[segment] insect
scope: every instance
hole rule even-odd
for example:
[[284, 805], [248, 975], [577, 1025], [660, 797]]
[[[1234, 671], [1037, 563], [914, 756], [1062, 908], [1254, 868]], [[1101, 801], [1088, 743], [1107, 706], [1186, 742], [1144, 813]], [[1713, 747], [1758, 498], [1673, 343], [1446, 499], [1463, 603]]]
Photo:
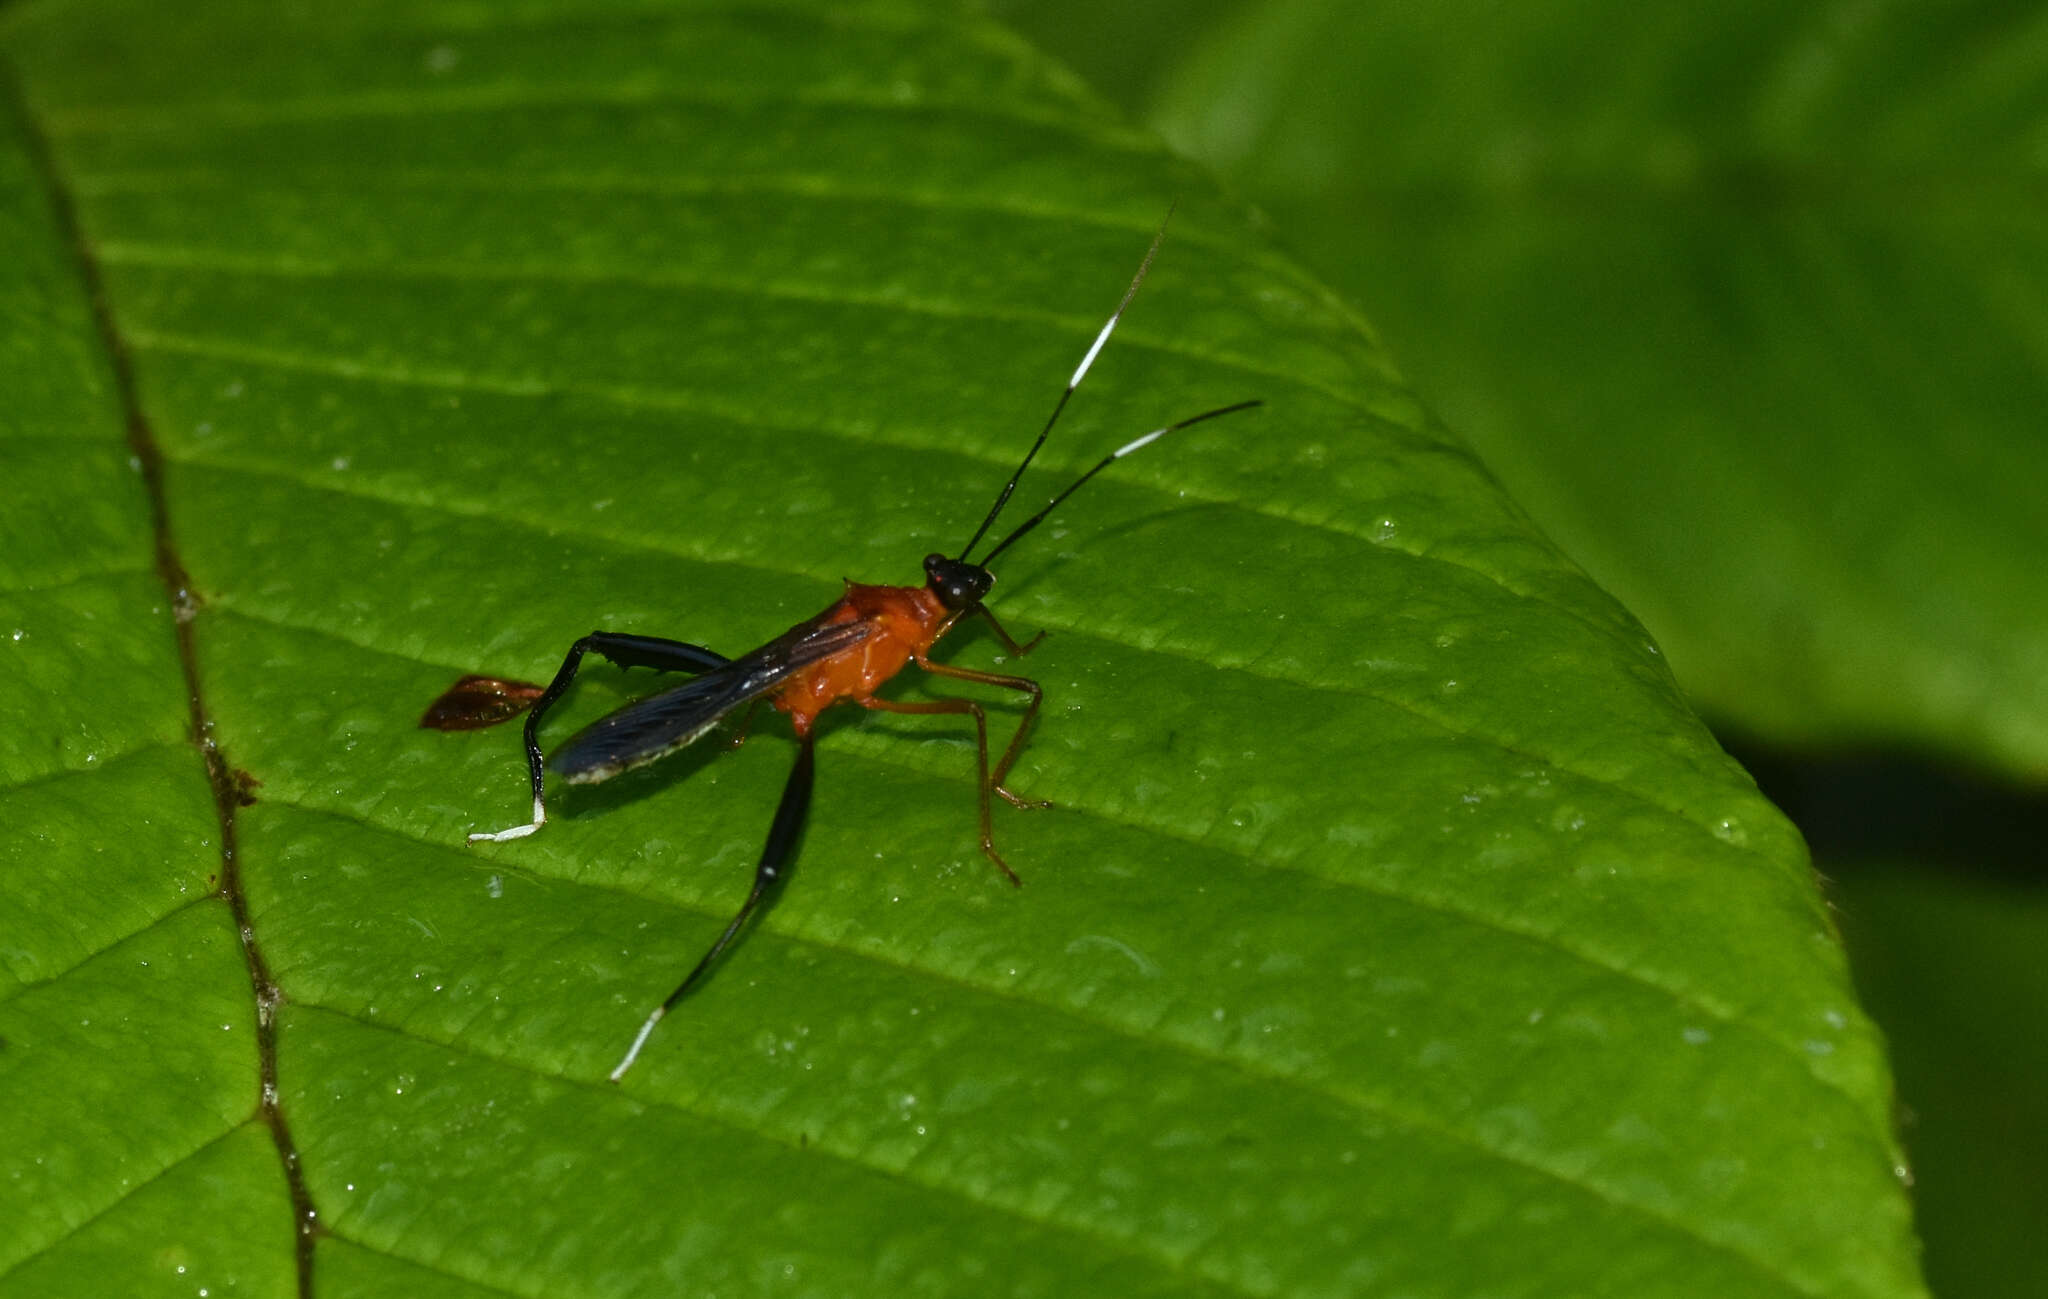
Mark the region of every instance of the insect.
[[[1028, 655], [1045, 633], [1018, 643], [984, 604], [997, 580], [989, 565], [1103, 469], [1168, 434], [1262, 404], [1254, 399], [1216, 408], [1144, 434], [1104, 457], [976, 560], [970, 557], [994, 524], [1145, 279], [1166, 232], [1163, 224], [1116, 310], [1094, 338], [1039, 434], [958, 557], [933, 552], [923, 560], [923, 586], [866, 585], [849, 581], [834, 604], [751, 652], [730, 659], [703, 646], [651, 636], [597, 630], [575, 642], [546, 690], [490, 678], [465, 677], [430, 708], [421, 725], [463, 730], [506, 720], [531, 700], [523, 735], [532, 796], [532, 821], [495, 832], [469, 835], [469, 842], [503, 842], [534, 834], [546, 822], [545, 771], [549, 766], [570, 785], [602, 782], [691, 745], [736, 711], [765, 699], [790, 718], [797, 740], [797, 756], [770, 826], [749, 894], [722, 933], [668, 997], [650, 1013], [609, 1078], [617, 1083], [632, 1065], [658, 1023], [712, 968], [780, 877], [801, 832], [812, 796], [814, 727], [822, 710], [845, 700], [873, 710], [911, 714], [964, 714], [973, 720], [977, 739], [980, 847], [1012, 885], [1022, 883], [993, 844], [991, 802], [996, 795], [1022, 808], [1047, 806], [1018, 796], [1005, 782], [1042, 704], [1042, 687], [1030, 678], [933, 662], [930, 648], [965, 618], [980, 618], [1013, 656]], [[545, 759], [538, 739], [542, 718], [565, 693], [590, 652], [620, 667], [692, 674], [693, 680], [625, 705], [582, 730]], [[911, 662], [932, 675], [1016, 692], [1026, 698], [1022, 716], [997, 762], [990, 767], [987, 718], [981, 703], [957, 696], [910, 703], [881, 697], [876, 691]]]

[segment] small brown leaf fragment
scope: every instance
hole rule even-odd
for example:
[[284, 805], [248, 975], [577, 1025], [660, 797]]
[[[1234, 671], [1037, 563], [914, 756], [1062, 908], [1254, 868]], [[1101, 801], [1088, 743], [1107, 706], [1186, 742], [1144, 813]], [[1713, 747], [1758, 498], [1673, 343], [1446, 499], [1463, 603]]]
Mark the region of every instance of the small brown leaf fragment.
[[263, 782], [244, 769], [236, 768], [232, 774], [237, 804], [242, 807], [254, 806], [258, 801], [255, 790], [261, 787]]
[[524, 712], [543, 692], [543, 687], [532, 683], [480, 675], [469, 675], [463, 677], [432, 702], [420, 719], [420, 727], [448, 731], [479, 729], [499, 724]]

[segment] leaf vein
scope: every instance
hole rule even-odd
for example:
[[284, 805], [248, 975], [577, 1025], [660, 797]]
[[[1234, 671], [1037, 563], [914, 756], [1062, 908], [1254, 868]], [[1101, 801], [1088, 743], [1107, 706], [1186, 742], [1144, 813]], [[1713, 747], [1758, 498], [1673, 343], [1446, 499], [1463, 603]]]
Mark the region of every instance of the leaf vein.
[[[922, 1192], [970, 1203], [1009, 1218], [1093, 1242], [1117, 1254], [1164, 1266], [1169, 1273], [1178, 1272], [1187, 1262], [1155, 1248], [1146, 1249], [1144, 1240], [1111, 1236], [1084, 1222], [1054, 1220], [973, 1190], [965, 1184], [949, 1184], [912, 1175], [908, 1165], [894, 1166], [829, 1146], [823, 1138], [800, 1145], [759, 1125], [744, 1123], [708, 1104], [689, 1105], [625, 1090], [601, 1077], [583, 1078], [548, 1069], [459, 1040], [439, 1040], [410, 1029], [365, 1018], [351, 1010], [331, 1004], [292, 999], [295, 1008], [344, 1019], [362, 1029], [459, 1052], [493, 1065], [616, 1100], [659, 1106], [744, 1137], [768, 1142], [789, 1150], [826, 1157], [858, 1171], [875, 1174]], [[1220, 1277], [1210, 1279], [1229, 1292], [1248, 1296], [1256, 1293]]]
[[[578, 270], [539, 266], [464, 265], [403, 262], [366, 266], [285, 258], [220, 254], [208, 249], [149, 246], [111, 241], [98, 246], [102, 261], [110, 265], [197, 270], [225, 277], [406, 282], [424, 280], [485, 284], [643, 285], [713, 295], [862, 308], [951, 321], [1039, 325], [1084, 337], [1099, 324], [1053, 313], [966, 306], [938, 299], [848, 290], [790, 282], [776, 283], [702, 275], [652, 272], [643, 266]], [[1191, 345], [1182, 340], [1153, 338], [1128, 329], [1118, 335], [1119, 348], [1175, 357], [1312, 392], [1362, 414], [1407, 443], [1438, 451], [1462, 449], [1390, 422], [1372, 404], [1346, 389], [1258, 363], [1239, 355]], [[575, 390], [543, 380], [503, 380], [515, 389], [538, 383], [551, 391]], [[146, 345], [161, 346], [168, 336], [143, 329], [133, 337]], [[627, 389], [661, 409], [668, 404], [645, 389]]]
[[[1516, 924], [1509, 919], [1464, 907], [1442, 897], [1346, 877], [1332, 876], [1295, 861], [1276, 861], [1260, 857], [1238, 845], [1197, 837], [1156, 822], [1141, 821], [1095, 804], [1062, 801], [1059, 808], [1107, 824], [1231, 856], [1249, 869], [1302, 875], [1373, 898], [1390, 901], [1550, 951], [1598, 973], [1634, 985], [1779, 1051], [1828, 1096], [1842, 1103], [1860, 1126], [1868, 1117], [1843, 1086], [1819, 1073], [1810, 1054], [1789, 1040], [1740, 1016], [1738, 1009], [1569, 943], [1558, 934]], [[424, 661], [352, 639], [339, 633], [237, 608], [231, 616], [297, 631], [408, 662]], [[397, 827], [286, 798], [290, 805], [385, 832], [432, 848], [444, 846]], [[951, 781], [962, 779], [954, 769], [928, 768], [861, 745], [861, 756], [876, 765]], [[641, 898], [688, 911], [669, 897], [571, 879], [567, 883]], [[859, 957], [866, 954], [818, 939], [796, 935], [798, 941]], [[1880, 1153], [1890, 1150], [1881, 1134], [1870, 1134]], [[966, 988], [982, 987], [954, 976], [938, 975]], [[925, 971], [896, 962], [883, 962], [893, 968]]]
[[[245, 1119], [235, 1123], [141, 1179], [126, 1183], [116, 1197], [58, 1235], [42, 1243], [12, 1266], [0, 1269], [0, 1284], [4, 1284], [9, 1276], [80, 1234], [183, 1166], [198, 1158], [257, 1120]], [[67, 1189], [77, 1190], [76, 1181], [67, 1183]]]
[[[820, 425], [793, 425], [771, 421], [742, 406], [698, 395], [601, 385], [560, 384], [538, 379], [515, 379], [447, 369], [418, 369], [292, 353], [260, 347], [140, 329], [128, 332], [130, 347], [137, 352], [155, 351], [262, 366], [271, 369], [321, 374], [356, 382], [374, 382], [517, 397], [573, 395], [605, 401], [628, 410], [706, 415], [762, 431], [799, 432], [873, 447], [880, 444], [920, 454], [939, 452], [960, 455], [1008, 471], [1012, 461], [953, 445], [916, 441], [885, 441], [870, 430], [857, 432]], [[1613, 628], [1477, 565], [1405, 545], [1392, 545], [1328, 518], [1294, 514], [1246, 501], [1176, 490], [1174, 499], [1216, 506], [1376, 546], [1420, 562], [1443, 565], [1479, 578], [1503, 593], [1580, 624], [1601, 635], [1612, 635]], [[1470, 461], [1472, 453], [1457, 444], [1427, 439], [1374, 415], [1375, 428], [1400, 444], [1417, 446]], [[298, 477], [305, 486], [339, 491], [344, 489]], [[263, 471], [278, 477], [292, 477], [289, 471], [270, 467]], [[482, 508], [471, 512], [474, 517], [502, 518]], [[432, 501], [405, 502], [423, 508], [441, 508]]]
[[1104, 154], [1168, 157], [1157, 137], [1144, 129], [1109, 124], [1099, 117], [1029, 109], [991, 99], [972, 100], [916, 95], [904, 98], [885, 88], [866, 92], [840, 89], [783, 94], [748, 94], [736, 86], [607, 86], [589, 83], [537, 91], [523, 86], [482, 87], [425, 94], [390, 91], [263, 101], [159, 102], [122, 110], [54, 110], [43, 115], [45, 130], [57, 140], [94, 136], [203, 134], [210, 128], [245, 128], [375, 121], [410, 124], [459, 116], [543, 110], [682, 108], [727, 111], [768, 108], [829, 111], [833, 117], [856, 112], [887, 118], [921, 117], [957, 123], [988, 123], [1053, 131]]
[[[1570, 775], [1656, 811], [1710, 839], [1717, 850], [1738, 853], [1775, 868], [1776, 863], [1758, 847], [1725, 841], [1704, 821], [1605, 774], [1581, 769], [1564, 760], [1519, 747], [1437, 714], [1417, 703], [1359, 686], [1355, 676], [1297, 677], [1262, 667], [1257, 657], [1226, 665], [1204, 657], [1201, 651], [1115, 637], [1099, 630], [1055, 623], [1051, 627], [1135, 651], [1193, 663], [1207, 671], [1236, 671], [1253, 678], [1298, 688], [1370, 700], [1408, 714], [1453, 737], [1476, 740], [1563, 774]], [[531, 520], [500, 511], [487, 501], [454, 506], [446, 496], [433, 501], [374, 490], [355, 476], [345, 479], [318, 478], [284, 466], [179, 454], [178, 463], [288, 482], [314, 492], [326, 492], [407, 508], [480, 519], [525, 532], [541, 531]], [[550, 525], [544, 530], [551, 539], [569, 536], [682, 561], [787, 576], [813, 577], [809, 572], [765, 565], [740, 554], [706, 549], [686, 550], [581, 525]], [[1204, 503], [1238, 509], [1309, 530], [1326, 530], [1354, 541], [1369, 541], [1357, 534], [1218, 498]], [[1436, 556], [1403, 550], [1395, 552], [1419, 563], [1440, 564], [1493, 581], [1485, 572]], [[1507, 593], [1547, 609], [1556, 607], [1538, 597], [1503, 588]], [[938, 448], [913, 448], [925, 455]], [[985, 458], [969, 452], [957, 452], [978, 460]]]

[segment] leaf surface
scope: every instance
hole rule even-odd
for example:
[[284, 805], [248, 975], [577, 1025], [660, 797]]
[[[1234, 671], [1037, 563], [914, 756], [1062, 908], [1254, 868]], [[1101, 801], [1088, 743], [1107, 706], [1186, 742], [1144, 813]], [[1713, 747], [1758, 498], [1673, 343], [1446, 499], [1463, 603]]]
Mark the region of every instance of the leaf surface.
[[2048, 1199], [2048, 1110], [2035, 1083], [2048, 1063], [2048, 993], [2038, 955], [2048, 937], [2048, 908], [2035, 890], [1917, 863], [1843, 861], [1832, 872], [1860, 988], [1891, 1043], [1901, 1087], [1904, 1135], [1913, 1159], [1916, 1203], [1926, 1239], [1928, 1283], [1940, 1293], [2022, 1298], [2048, 1286], [2048, 1268], [2031, 1245], [2038, 1207]]
[[[14, 271], [9, 364], [37, 376], [3, 429], [38, 489], [9, 546], [12, 656], [4, 931], [53, 935], [10, 960], [0, 1068], [30, 1113], [0, 1138], [0, 1294], [88, 1293], [117, 1259], [131, 1291], [354, 1294], [1005, 1293], [1891, 1295], [1918, 1293], [1884, 1067], [1796, 837], [1687, 711], [1654, 647], [1419, 409], [1359, 320], [1259, 238], [1206, 181], [997, 27], [924, 6], [371, 5], [340, 12], [17, 4], [0, 43], [15, 87], [7, 210], [33, 255]], [[957, 548], [1052, 403], [1174, 195], [1184, 204], [1165, 252], [1019, 499], [1038, 499], [1139, 431], [1246, 396], [1265, 409], [1191, 430], [1117, 466], [1004, 559], [993, 607], [1011, 629], [1052, 633], [1025, 663], [1049, 699], [1012, 781], [1053, 811], [997, 810], [996, 836], [1028, 885], [1010, 890], [976, 849], [971, 739], [953, 719], [834, 715], [821, 740], [818, 804], [787, 892], [616, 1087], [603, 1080], [634, 1029], [737, 906], [792, 751], [779, 724], [560, 800], [543, 834], [469, 849], [462, 837], [525, 815], [515, 734], [422, 732], [419, 710], [465, 672], [544, 680], [591, 627], [682, 637], [737, 654], [830, 602], [841, 578], [913, 582], [922, 553]], [[593, 665], [549, 729], [564, 736], [652, 680]], [[153, 556], [152, 500], [192, 598], [183, 638]], [[184, 745], [188, 661], [219, 772]], [[229, 828], [249, 945], [213, 884]], [[940, 657], [981, 668], [1003, 658], [982, 632], [949, 638]], [[292, 1195], [318, 1215], [295, 1256]], [[283, 996], [264, 1028], [251, 970]], [[237, 769], [255, 802], [211, 795]]]

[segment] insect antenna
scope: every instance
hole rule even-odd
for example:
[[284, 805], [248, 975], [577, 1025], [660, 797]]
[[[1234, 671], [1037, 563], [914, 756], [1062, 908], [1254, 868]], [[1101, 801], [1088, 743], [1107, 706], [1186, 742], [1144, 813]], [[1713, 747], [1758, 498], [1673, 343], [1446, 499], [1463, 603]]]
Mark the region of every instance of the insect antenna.
[[1119, 305], [1099, 332], [1072, 376], [1037, 438], [1015, 471], [1001, 490], [991, 509], [959, 556], [964, 561], [992, 526], [1010, 498], [1019, 480], [1044, 444], [1067, 404], [1138, 291], [1162, 243], [1177, 203], [1170, 208]]
[[1084, 484], [1116, 460], [1132, 453], [1171, 433], [1211, 419], [1262, 405], [1262, 400], [1253, 399], [1210, 410], [1145, 434], [1106, 456], [1053, 498], [1046, 506], [1006, 536], [977, 563], [984, 569], [1004, 550], [1035, 527]]

